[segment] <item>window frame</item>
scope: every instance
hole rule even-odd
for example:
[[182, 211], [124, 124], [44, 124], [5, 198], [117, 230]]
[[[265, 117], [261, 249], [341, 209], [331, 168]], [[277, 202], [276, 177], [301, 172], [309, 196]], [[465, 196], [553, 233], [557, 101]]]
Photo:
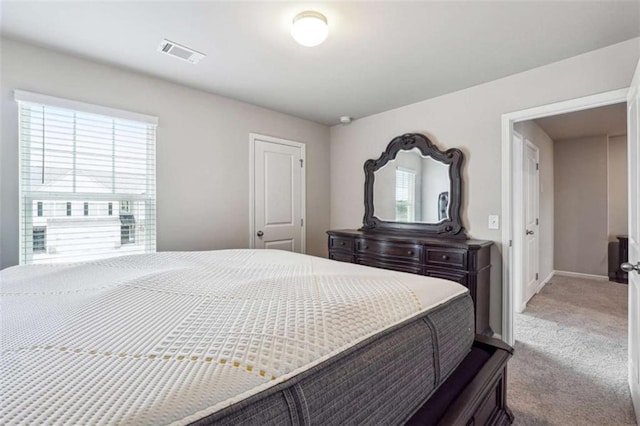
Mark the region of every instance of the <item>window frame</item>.
[[[145, 253], [155, 252], [157, 236], [156, 206], [157, 206], [156, 178], [157, 152], [157, 133], [158, 117], [132, 112], [20, 90], [14, 90], [14, 100], [18, 103], [19, 165], [19, 264], [33, 264], [33, 250], [32, 229], [35, 225], [34, 220], [38, 205], [34, 206], [34, 201], [45, 198], [43, 204], [51, 203], [53, 209], [46, 215], [56, 215], [55, 203], [66, 202], [65, 217], [69, 219], [73, 214], [73, 203], [80, 201], [106, 201], [110, 198], [105, 193], [103, 198], [95, 197], [98, 192], [83, 193], [74, 189], [68, 196], [56, 195], [55, 189], [50, 193], [33, 189], [23, 173], [23, 169], [35, 149], [28, 135], [23, 135], [23, 130], [31, 131], [33, 125], [30, 118], [26, 119], [22, 116], [24, 110], [31, 118], [34, 110], [33, 106], [43, 106], [43, 114], [48, 114], [44, 108], [63, 109], [70, 110], [74, 113], [98, 114], [114, 121], [114, 125], [127, 125], [120, 120], [137, 122], [142, 129], [147, 128], [146, 144], [147, 148], [145, 162], [147, 169], [147, 185], [142, 195], [134, 195], [130, 197], [134, 206], [142, 205], [145, 222], [141, 224], [144, 234], [141, 245]], [[112, 199], [116, 202], [123, 196], [115, 192]], [[70, 254], [69, 261], [76, 261]], [[40, 227], [41, 220], [37, 220]]]

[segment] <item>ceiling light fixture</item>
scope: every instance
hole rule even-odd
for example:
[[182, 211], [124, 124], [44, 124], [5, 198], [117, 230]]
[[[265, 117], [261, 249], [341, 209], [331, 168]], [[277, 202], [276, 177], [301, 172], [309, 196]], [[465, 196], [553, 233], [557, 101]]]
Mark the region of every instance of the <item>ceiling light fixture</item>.
[[293, 20], [293, 25], [291, 31], [292, 37], [300, 44], [304, 46], [311, 47], [321, 44], [328, 37], [328, 25], [326, 17], [319, 12], [311, 11], [307, 11], [297, 14]]

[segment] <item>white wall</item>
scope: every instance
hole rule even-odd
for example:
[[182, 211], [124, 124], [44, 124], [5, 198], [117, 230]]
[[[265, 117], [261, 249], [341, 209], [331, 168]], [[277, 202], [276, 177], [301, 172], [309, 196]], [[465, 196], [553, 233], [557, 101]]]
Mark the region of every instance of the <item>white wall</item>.
[[487, 215], [501, 213], [501, 114], [620, 88], [628, 87], [640, 53], [640, 37], [631, 40], [481, 85], [357, 120], [347, 126], [338, 125], [331, 128], [331, 228], [354, 228], [360, 226], [363, 213], [363, 190], [364, 176], [361, 165], [369, 158], [377, 158], [391, 139], [399, 135], [410, 132], [423, 132], [441, 149], [459, 147], [465, 155], [462, 177], [464, 181], [462, 211], [463, 221], [470, 235], [476, 238], [497, 241], [492, 253], [491, 296], [491, 325], [494, 331], [501, 332], [501, 272], [502, 264], [501, 230], [487, 230]]
[[18, 264], [18, 126], [17, 105], [13, 100], [13, 89], [20, 89], [158, 116], [160, 121], [157, 133], [157, 250], [198, 250], [248, 247], [249, 236], [249, 133], [254, 132], [304, 142], [307, 147], [307, 253], [326, 256], [326, 231], [329, 227], [329, 129], [323, 125], [129, 71], [13, 41], [1, 39], [0, 95], [2, 112], [0, 161], [0, 268]]
[[540, 151], [539, 162], [539, 180], [540, 184], [539, 205], [539, 274], [540, 280], [544, 280], [551, 274], [554, 269], [554, 147], [553, 142], [549, 136], [532, 120], [514, 124], [515, 130], [520, 133], [523, 137], [537, 146]]

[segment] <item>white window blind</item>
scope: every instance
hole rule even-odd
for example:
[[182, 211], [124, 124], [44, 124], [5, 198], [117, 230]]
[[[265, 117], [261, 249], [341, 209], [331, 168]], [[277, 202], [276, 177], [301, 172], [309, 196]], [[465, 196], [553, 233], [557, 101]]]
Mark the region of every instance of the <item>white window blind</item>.
[[398, 167], [396, 170], [396, 198], [396, 221], [407, 222], [411, 222], [415, 221], [415, 194], [415, 187], [416, 173], [414, 170]]
[[20, 264], [62, 263], [93, 260], [123, 255], [154, 252], [156, 248], [156, 213], [155, 148], [156, 118], [16, 90], [15, 97], [19, 104], [21, 232]]

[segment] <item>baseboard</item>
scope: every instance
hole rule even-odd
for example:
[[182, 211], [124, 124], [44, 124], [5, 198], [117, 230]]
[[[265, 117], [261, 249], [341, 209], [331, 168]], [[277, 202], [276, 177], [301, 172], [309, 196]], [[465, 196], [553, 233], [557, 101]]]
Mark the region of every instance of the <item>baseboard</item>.
[[609, 281], [609, 278], [607, 276], [590, 274], [581, 273], [565, 271], [554, 271], [555, 275], [568, 277], [588, 279], [600, 281]]
[[536, 290], [536, 294], [540, 292], [548, 282], [550, 282], [553, 277], [556, 273], [556, 271], [552, 270], [546, 278], [540, 282], [537, 289]]

